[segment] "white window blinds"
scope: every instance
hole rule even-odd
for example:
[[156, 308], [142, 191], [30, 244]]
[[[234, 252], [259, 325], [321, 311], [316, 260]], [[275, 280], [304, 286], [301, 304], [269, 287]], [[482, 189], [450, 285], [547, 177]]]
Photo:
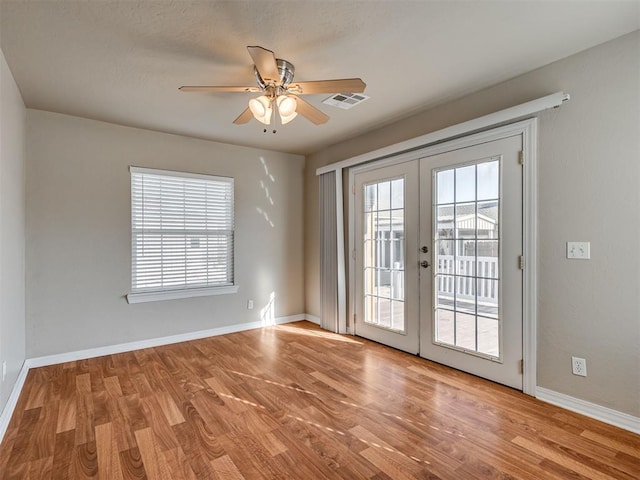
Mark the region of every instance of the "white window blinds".
[[145, 292], [159, 292], [234, 285], [233, 263], [234, 257], [234, 185], [233, 178], [220, 177], [131, 167], [132, 229], [132, 293]]

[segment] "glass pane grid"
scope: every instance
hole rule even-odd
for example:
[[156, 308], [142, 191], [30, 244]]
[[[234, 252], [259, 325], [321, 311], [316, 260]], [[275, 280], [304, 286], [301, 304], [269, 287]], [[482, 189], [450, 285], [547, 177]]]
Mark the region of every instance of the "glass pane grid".
[[404, 233], [404, 178], [390, 180], [386, 180], [364, 186], [364, 263], [365, 323], [389, 329], [405, 331], [404, 302], [404, 274], [405, 270]]
[[435, 304], [434, 329], [436, 342], [454, 347], [499, 358], [499, 224], [500, 168], [499, 159], [440, 171], [435, 174], [434, 230], [435, 234]]

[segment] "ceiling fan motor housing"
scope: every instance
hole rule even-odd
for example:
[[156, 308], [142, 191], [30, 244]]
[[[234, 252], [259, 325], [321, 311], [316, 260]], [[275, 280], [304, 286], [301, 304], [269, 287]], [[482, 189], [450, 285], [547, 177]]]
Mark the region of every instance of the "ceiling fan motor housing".
[[[294, 77], [295, 69], [293, 64], [285, 60], [281, 59], [276, 59], [277, 66], [279, 75], [279, 82], [278, 86], [282, 87], [284, 89], [291, 83]], [[258, 70], [254, 64], [254, 73], [258, 84], [263, 90], [267, 90], [271, 85], [267, 84], [262, 78]]]

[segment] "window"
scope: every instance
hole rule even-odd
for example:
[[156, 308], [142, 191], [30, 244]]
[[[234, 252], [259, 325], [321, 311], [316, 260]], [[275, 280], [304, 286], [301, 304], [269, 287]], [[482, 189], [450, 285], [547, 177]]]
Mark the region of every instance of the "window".
[[238, 287], [234, 285], [234, 183], [232, 178], [131, 167], [132, 231], [132, 291], [127, 297], [129, 303], [236, 292]]

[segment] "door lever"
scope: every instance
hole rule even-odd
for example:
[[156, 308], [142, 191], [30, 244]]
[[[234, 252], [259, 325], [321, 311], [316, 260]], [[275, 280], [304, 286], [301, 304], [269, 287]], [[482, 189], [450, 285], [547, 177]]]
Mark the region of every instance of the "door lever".
[[424, 260], [419, 263], [422, 268], [427, 268], [431, 265], [430, 264], [428, 261]]

